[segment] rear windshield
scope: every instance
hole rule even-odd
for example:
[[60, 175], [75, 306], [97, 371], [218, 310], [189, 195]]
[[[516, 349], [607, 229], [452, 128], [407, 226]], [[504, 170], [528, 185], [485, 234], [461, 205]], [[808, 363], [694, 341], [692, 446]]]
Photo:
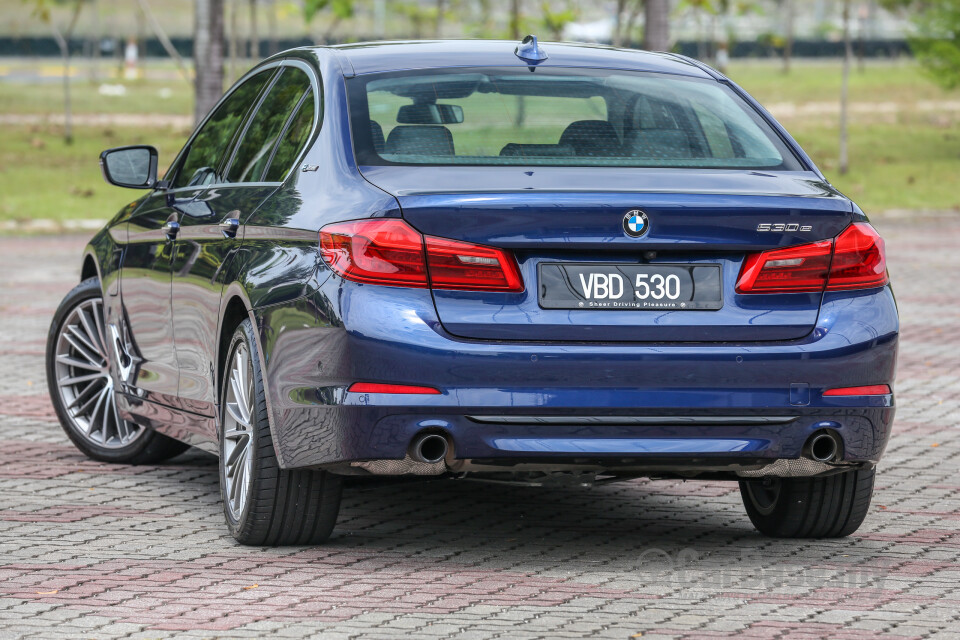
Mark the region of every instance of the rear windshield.
[[662, 74], [600, 70], [539, 68], [534, 70], [460, 68], [363, 75], [348, 81], [354, 145], [360, 165], [506, 165], [684, 167], [734, 169], [799, 170], [802, 166], [771, 127], [727, 86], [713, 80], [692, 79]]

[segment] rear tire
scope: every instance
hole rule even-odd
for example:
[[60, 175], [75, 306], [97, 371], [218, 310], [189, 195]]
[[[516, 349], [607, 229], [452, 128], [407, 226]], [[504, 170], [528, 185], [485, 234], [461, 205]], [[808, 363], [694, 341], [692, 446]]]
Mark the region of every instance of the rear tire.
[[868, 511], [874, 487], [875, 468], [845, 472], [823, 477], [801, 478], [772, 478], [740, 482], [741, 495], [748, 515], [756, 529], [764, 535], [779, 538], [837, 538], [852, 534], [860, 527]]
[[110, 361], [103, 315], [103, 299], [98, 278], [87, 278], [65, 296], [54, 315], [48, 335], [46, 355], [46, 374], [51, 401], [63, 429], [77, 448], [91, 459], [106, 462], [132, 464], [152, 464], [171, 458], [187, 450], [189, 445], [121, 418], [116, 409], [114, 383], [110, 373]]
[[342, 487], [341, 477], [323, 470], [281, 470], [276, 458], [271, 435], [259, 358], [251, 320], [245, 319], [236, 330], [230, 342], [221, 393], [220, 476], [221, 491], [228, 528], [237, 541], [245, 545], [268, 546], [320, 544], [330, 536], [338, 514]]

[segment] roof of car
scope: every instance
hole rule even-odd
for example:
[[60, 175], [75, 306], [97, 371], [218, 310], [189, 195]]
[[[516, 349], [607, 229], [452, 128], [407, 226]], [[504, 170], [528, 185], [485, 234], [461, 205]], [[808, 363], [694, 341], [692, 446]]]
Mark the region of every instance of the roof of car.
[[[515, 53], [518, 42], [489, 40], [434, 40], [357, 43], [328, 47], [337, 52], [352, 68], [355, 75], [412, 69], [458, 67], [527, 67], [529, 63], [517, 57]], [[712, 77], [702, 67], [692, 61], [671, 54], [618, 48], [593, 44], [575, 43], [541, 42], [540, 46], [549, 57], [537, 67], [576, 67], [658, 72], [708, 78]]]

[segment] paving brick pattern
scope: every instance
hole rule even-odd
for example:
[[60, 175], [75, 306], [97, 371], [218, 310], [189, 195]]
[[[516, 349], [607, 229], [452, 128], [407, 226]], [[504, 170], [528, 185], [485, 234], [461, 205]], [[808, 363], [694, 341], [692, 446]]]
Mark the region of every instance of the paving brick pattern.
[[878, 489], [867, 521], [855, 536], [836, 541], [773, 541], [754, 533], [733, 483], [634, 481], [586, 489], [505, 487], [463, 482], [359, 483], [347, 487], [340, 520], [330, 543], [317, 548], [247, 549], [234, 543], [223, 526], [214, 459], [194, 451], [160, 466], [107, 465], [87, 460], [72, 447], [57, 425], [46, 395], [42, 358], [48, 322], [59, 299], [76, 283], [83, 237], [0, 238], [0, 638], [320, 637], [325, 638], [729, 638], [960, 638], [960, 406], [960, 216], [877, 223], [886, 236], [903, 322], [896, 432], [880, 469]]

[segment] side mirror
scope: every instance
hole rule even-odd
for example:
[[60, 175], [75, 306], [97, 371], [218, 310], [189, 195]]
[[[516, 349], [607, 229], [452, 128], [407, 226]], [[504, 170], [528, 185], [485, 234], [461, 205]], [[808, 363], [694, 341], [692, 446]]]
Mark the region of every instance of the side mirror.
[[140, 189], [151, 189], [157, 184], [158, 153], [154, 147], [145, 145], [137, 145], [109, 149], [102, 152], [99, 159], [102, 173], [107, 183], [122, 187]]

